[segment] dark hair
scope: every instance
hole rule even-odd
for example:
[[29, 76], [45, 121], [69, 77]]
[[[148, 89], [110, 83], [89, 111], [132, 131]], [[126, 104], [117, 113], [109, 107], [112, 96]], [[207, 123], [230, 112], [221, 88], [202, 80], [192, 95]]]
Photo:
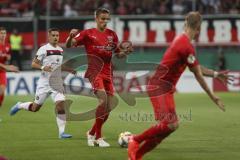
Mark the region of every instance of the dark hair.
[[202, 21], [202, 17], [199, 12], [189, 12], [185, 18], [185, 25], [193, 29], [195, 29], [199, 26], [200, 26]]
[[95, 17], [98, 17], [100, 14], [105, 13], [110, 14], [110, 11], [108, 9], [101, 7], [102, 8], [98, 8], [95, 12]]
[[61, 31], [57, 28], [49, 28], [48, 31], [48, 33], [51, 33], [53, 31], [59, 31], [57, 32]]
[[1, 26], [0, 29], [1, 30], [6, 30], [6, 28]]

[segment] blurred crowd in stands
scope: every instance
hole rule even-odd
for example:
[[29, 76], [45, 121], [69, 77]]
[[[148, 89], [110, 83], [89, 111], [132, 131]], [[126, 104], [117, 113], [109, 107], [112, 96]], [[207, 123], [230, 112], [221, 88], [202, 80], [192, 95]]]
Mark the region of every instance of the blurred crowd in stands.
[[[110, 9], [113, 14], [124, 15], [135, 14], [140, 15], [144, 14], [161, 15], [165, 15], [170, 14], [179, 15], [184, 14], [194, 9], [199, 11], [203, 14], [236, 14], [240, 13], [240, 0], [49, 0], [51, 2], [51, 16], [62, 16], [69, 17], [83, 15], [92, 15], [94, 10], [99, 7], [104, 7]], [[0, 16], [23, 17], [29, 17], [42, 15], [46, 15], [47, 0], [0, 0]]]

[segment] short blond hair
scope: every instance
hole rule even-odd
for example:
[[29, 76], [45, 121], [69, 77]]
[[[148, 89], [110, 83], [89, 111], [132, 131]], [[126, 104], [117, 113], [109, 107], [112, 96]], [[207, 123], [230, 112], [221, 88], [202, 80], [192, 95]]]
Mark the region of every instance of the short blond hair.
[[1, 30], [6, 31], [6, 28], [1, 26], [0, 27], [0, 31], [3, 31]]
[[48, 31], [48, 33], [52, 33], [50, 32], [54, 31], [60, 32], [61, 31], [57, 28], [49, 28]]
[[102, 7], [97, 9], [96, 10], [94, 13], [95, 18], [99, 16], [101, 14], [110, 14], [110, 11], [107, 9]]
[[198, 12], [190, 12], [186, 15], [185, 20], [185, 24], [186, 26], [191, 28], [192, 29], [198, 29], [196, 28], [200, 26], [202, 21], [202, 17], [200, 13]]

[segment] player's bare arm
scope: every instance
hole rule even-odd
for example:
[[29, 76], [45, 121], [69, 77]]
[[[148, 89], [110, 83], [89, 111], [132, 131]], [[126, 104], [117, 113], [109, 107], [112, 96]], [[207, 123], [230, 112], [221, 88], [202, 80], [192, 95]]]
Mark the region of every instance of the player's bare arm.
[[228, 70], [224, 71], [220, 71], [218, 72], [211, 69], [207, 68], [203, 66], [199, 66], [201, 67], [201, 70], [204, 76], [216, 78], [222, 82], [223, 83], [227, 83], [231, 84], [232, 80], [233, 82], [233, 77], [232, 75], [228, 75]]
[[9, 55], [7, 55], [7, 60], [10, 60], [11, 58], [11, 56]]
[[117, 58], [126, 58], [127, 56], [127, 54], [123, 51], [122, 51], [118, 48], [116, 52], [115, 51]]
[[6, 59], [8, 62], [11, 58], [11, 55], [9, 54], [4, 54], [3, 57], [6, 57]]
[[5, 65], [1, 63], [0, 64], [0, 69], [4, 69], [5, 71]]
[[0, 63], [0, 68], [10, 72], [17, 72], [15, 73], [19, 72], [19, 71], [18, 67], [17, 67], [13, 65], [7, 65]]
[[77, 71], [76, 71], [72, 68], [65, 64], [64, 63], [61, 67], [61, 70], [64, 71], [68, 72], [72, 74], [76, 75]]
[[193, 67], [192, 68], [191, 66], [190, 71], [194, 73], [195, 77], [196, 78], [198, 82], [204, 90], [216, 105], [223, 111], [225, 111], [225, 108], [223, 102], [215, 95], [214, 94], [209, 88], [206, 82], [203, 77], [203, 72], [202, 74], [201, 66], [199, 65]]
[[76, 44], [76, 40], [74, 38], [78, 32], [78, 29], [72, 29], [70, 32], [68, 37], [66, 41], [66, 47], [69, 48], [75, 45]]
[[34, 58], [32, 62], [32, 68], [37, 69], [39, 69], [47, 72], [51, 72], [52, 70], [51, 66], [42, 66], [40, 61], [36, 58]]

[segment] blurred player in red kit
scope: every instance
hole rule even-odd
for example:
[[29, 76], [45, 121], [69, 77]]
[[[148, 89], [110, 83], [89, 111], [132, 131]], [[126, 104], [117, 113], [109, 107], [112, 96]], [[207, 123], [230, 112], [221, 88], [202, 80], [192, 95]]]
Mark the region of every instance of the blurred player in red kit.
[[11, 59], [10, 48], [10, 44], [9, 44], [5, 42], [6, 36], [7, 33], [5, 28], [4, 27], [0, 27], [0, 106], [1, 108], [4, 98], [4, 94], [7, 82], [6, 73], [6, 71], [17, 72], [18, 72], [18, 68], [12, 65], [7, 65], [6, 62]]
[[76, 29], [72, 29], [66, 42], [66, 47], [68, 47], [84, 45], [87, 53], [88, 61], [88, 68], [85, 74], [85, 77], [88, 78], [94, 90], [95, 95], [98, 99], [99, 104], [96, 110], [96, 119], [94, 124], [91, 129], [87, 132], [88, 146], [110, 147], [110, 144], [103, 140], [101, 132], [103, 125], [108, 118], [111, 99], [114, 95], [114, 91], [112, 79], [112, 65], [111, 61], [113, 52], [116, 52], [118, 57], [124, 56], [128, 54], [133, 50], [130, 46], [127, 50], [120, 49], [122, 48], [118, 46], [118, 38], [115, 32], [107, 28], [107, 24], [110, 20], [110, 11], [104, 8], [100, 8], [95, 11], [96, 28], [88, 29], [84, 30], [80, 32]]
[[[200, 32], [200, 28], [202, 19], [201, 15], [197, 12], [190, 12], [185, 18], [184, 32], [175, 38], [165, 53], [162, 59], [158, 68], [154, 74], [151, 78], [148, 83], [148, 93], [150, 97], [155, 114], [155, 118], [159, 123], [146, 130], [142, 133], [137, 135], [133, 135], [129, 140], [128, 151], [128, 156], [129, 160], [141, 160], [144, 155], [154, 149], [164, 139], [168, 136], [178, 128], [178, 120], [175, 108], [174, 96], [175, 86], [186, 67], [188, 67], [195, 77], [198, 82], [211, 99], [221, 110], [225, 111], [224, 105], [218, 97], [214, 95], [207, 85], [207, 84], [202, 76], [206, 76], [216, 78], [222, 81], [227, 81], [232, 79], [224, 72], [217, 72], [206, 68], [200, 65], [199, 64], [196, 58], [195, 51], [191, 41], [197, 38]], [[167, 93], [160, 95], [154, 95], [153, 86], [160, 86], [161, 88], [163, 82], [172, 84], [172, 90]], [[164, 74], [162, 68], [166, 68], [166, 72]]]

